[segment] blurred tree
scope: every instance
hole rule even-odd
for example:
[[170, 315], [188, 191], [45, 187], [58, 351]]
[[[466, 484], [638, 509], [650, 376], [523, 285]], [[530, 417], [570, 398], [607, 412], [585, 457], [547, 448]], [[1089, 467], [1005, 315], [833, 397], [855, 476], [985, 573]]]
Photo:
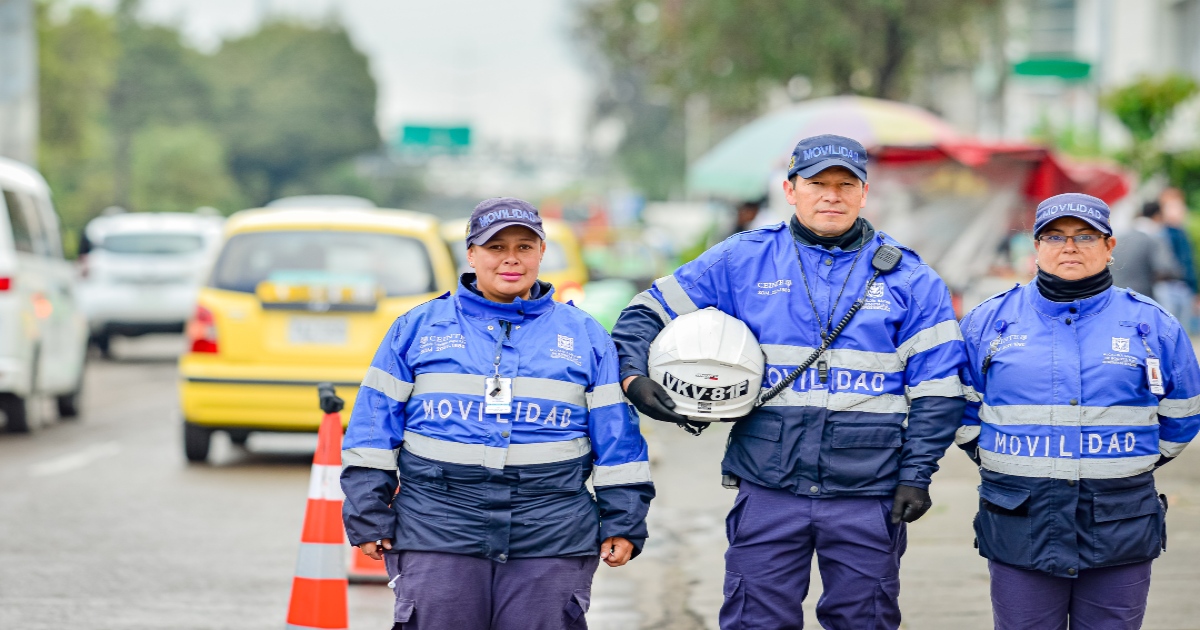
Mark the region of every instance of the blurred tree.
[[113, 198], [112, 174], [110, 157], [111, 137], [107, 128], [108, 94], [115, 78], [114, 66], [119, 50], [113, 19], [88, 7], [77, 6], [66, 12], [58, 2], [41, 1], [36, 6], [39, 64], [39, 111], [40, 121], [39, 168], [54, 192], [56, 206], [63, 220], [65, 241], [72, 242], [80, 227]]
[[235, 208], [242, 205], [237, 185], [227, 169], [222, 139], [208, 126], [196, 124], [177, 126], [153, 125], [141, 128], [135, 136], [132, 144], [131, 205], [139, 210], [161, 212], [191, 212], [200, 204], [225, 209]]
[[1191, 77], [1174, 74], [1160, 77], [1141, 77], [1132, 83], [1107, 94], [1102, 100], [1103, 105], [1114, 114], [1130, 134], [1133, 141], [1130, 150], [1118, 156], [1135, 169], [1145, 178], [1163, 167], [1162, 157], [1157, 146], [1158, 137], [1180, 104], [1197, 93], [1197, 84]]
[[316, 176], [345, 159], [380, 146], [380, 137], [375, 122], [376, 84], [371, 76], [366, 56], [355, 48], [343, 28], [334, 24], [314, 27], [281, 22], [265, 24], [259, 32], [226, 42], [214, 57], [212, 77], [216, 87], [219, 128], [228, 148], [231, 166], [250, 202], [260, 204], [278, 196], [287, 184]]
[[[673, 119], [683, 120], [685, 103], [700, 95], [720, 128], [722, 119], [740, 122], [760, 111], [770, 87], [781, 90], [788, 85], [794, 99], [814, 93], [855, 93], [904, 101], [913, 76], [938, 64], [973, 59], [981, 42], [980, 27], [986, 18], [996, 18], [1003, 0], [793, 0], [783, 3], [773, 0], [589, 0], [581, 6], [578, 32], [602, 57], [611, 77], [609, 96], [627, 102], [640, 93], [628, 85], [630, 78], [648, 88], [639, 92], [665, 91]], [[665, 136], [652, 161], [658, 167], [679, 162], [683, 141], [669, 136], [682, 134], [679, 124], [657, 126]], [[656, 138], [630, 133], [618, 152], [629, 176], [637, 181], [639, 172], [631, 170]], [[626, 105], [623, 116], [631, 131], [647, 125], [643, 115], [653, 118], [652, 109]]]
[[[212, 119], [211, 88], [203, 69], [204, 56], [183, 44], [181, 33], [173, 27], [143, 24], [136, 18], [142, 0], [120, 0], [116, 14], [117, 32], [122, 50], [116, 65], [116, 80], [109, 95], [111, 127], [114, 141], [113, 160], [116, 204], [135, 210], [150, 210], [137, 206], [135, 198], [146, 198], [145, 194], [133, 191], [134, 140], [145, 128], [156, 125], [184, 125]], [[201, 197], [194, 200], [197, 205], [213, 205]]]

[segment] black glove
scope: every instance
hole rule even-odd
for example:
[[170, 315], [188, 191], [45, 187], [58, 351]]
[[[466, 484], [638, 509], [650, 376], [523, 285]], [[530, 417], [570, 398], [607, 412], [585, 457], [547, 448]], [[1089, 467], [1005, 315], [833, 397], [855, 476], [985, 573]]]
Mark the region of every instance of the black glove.
[[636, 376], [629, 384], [626, 390], [626, 396], [638, 411], [654, 419], [666, 422], [673, 422], [692, 435], [698, 435], [707, 427], [707, 423], [700, 423], [691, 421], [686, 417], [673, 411], [676, 405], [665, 390], [657, 383], [648, 377]]
[[327, 414], [338, 413], [344, 408], [344, 401], [336, 395], [334, 384], [325, 382], [327, 383], [318, 383], [318, 391], [320, 408]]
[[982, 465], [981, 460], [978, 454], [978, 439], [975, 439], [961, 446], [962, 449], [973, 462], [977, 465]]
[[931, 497], [926, 489], [900, 484], [896, 488], [891, 516], [892, 523], [897, 524], [902, 521], [910, 523], [915, 521], [925, 514], [932, 505]]
[[1155, 465], [1155, 469], [1156, 469], [1172, 461], [1175, 458], [1162, 455], [1161, 454], [1159, 459]]

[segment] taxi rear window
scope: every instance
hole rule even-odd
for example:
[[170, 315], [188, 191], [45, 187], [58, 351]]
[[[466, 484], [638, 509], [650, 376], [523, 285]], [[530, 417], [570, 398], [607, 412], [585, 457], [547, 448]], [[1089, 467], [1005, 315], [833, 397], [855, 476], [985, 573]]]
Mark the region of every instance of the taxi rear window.
[[436, 291], [435, 279], [429, 255], [423, 243], [416, 239], [399, 235], [348, 231], [282, 231], [277, 232], [245, 233], [233, 236], [226, 243], [215, 266], [210, 284], [215, 288], [233, 291], [254, 293], [259, 283], [284, 274], [291, 277], [303, 276], [308, 271], [313, 277], [332, 276], [370, 277], [389, 296], [406, 296]]

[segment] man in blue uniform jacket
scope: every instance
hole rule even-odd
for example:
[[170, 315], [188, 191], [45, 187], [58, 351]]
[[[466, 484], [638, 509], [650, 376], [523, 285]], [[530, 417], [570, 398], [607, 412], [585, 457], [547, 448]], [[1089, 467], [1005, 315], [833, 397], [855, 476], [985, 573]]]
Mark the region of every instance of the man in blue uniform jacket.
[[[623, 312], [613, 332], [620, 358], [622, 383], [631, 402], [644, 414], [660, 420], [685, 423], [665, 390], [646, 375], [650, 343], [674, 317], [712, 306], [745, 322], [758, 338], [767, 360], [763, 387], [771, 387], [808, 358], [860, 297], [865, 304], [816, 364], [779, 395], [734, 424], [721, 470], [741, 479], [739, 494], [726, 522], [729, 537], [721, 628], [799, 628], [802, 624], [801, 604], [808, 591], [811, 555], [817, 553], [824, 589], [816, 613], [823, 627], [838, 629], [899, 627], [899, 560], [906, 547], [905, 523], [917, 520], [931, 505], [927, 488], [962, 416], [964, 401], [958, 370], [965, 357], [947, 286], [918, 256], [858, 217], [868, 195], [866, 150], [851, 138], [828, 135], [803, 139], [794, 150], [784, 191], [795, 212], [789, 223], [735, 234], [637, 296]], [[904, 250], [900, 264], [866, 291], [875, 252], [886, 244]]]

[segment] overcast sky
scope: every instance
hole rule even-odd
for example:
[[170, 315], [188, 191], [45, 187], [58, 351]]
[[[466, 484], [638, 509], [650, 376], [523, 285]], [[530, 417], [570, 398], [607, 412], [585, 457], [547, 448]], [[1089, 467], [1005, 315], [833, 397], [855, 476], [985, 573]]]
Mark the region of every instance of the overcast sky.
[[[317, 18], [333, 13], [341, 18], [356, 44], [370, 57], [371, 69], [379, 85], [378, 118], [382, 130], [389, 139], [397, 125], [405, 122], [472, 123], [480, 140], [496, 140], [575, 149], [582, 143], [592, 88], [581, 51], [573, 42], [571, 0], [523, 0], [507, 2], [481, 0], [142, 0], [146, 19], [179, 25], [191, 42], [209, 51], [217, 46], [223, 38], [251, 31], [265, 13]], [[117, 0], [70, 0], [111, 9]]]

